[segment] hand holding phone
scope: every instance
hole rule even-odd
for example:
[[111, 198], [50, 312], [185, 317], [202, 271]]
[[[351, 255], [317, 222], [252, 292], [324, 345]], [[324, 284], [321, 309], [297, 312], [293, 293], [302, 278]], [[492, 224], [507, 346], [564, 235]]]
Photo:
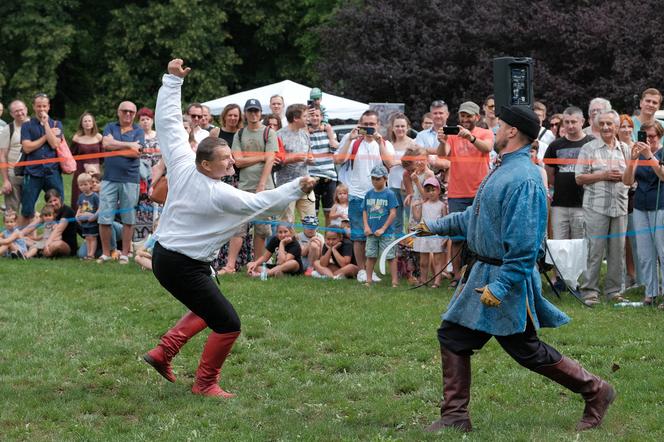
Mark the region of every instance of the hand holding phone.
[[639, 130], [637, 133], [637, 141], [645, 143], [647, 143], [647, 135], [645, 131]]
[[443, 126], [443, 133], [446, 135], [458, 135], [460, 130], [461, 129], [457, 126]]

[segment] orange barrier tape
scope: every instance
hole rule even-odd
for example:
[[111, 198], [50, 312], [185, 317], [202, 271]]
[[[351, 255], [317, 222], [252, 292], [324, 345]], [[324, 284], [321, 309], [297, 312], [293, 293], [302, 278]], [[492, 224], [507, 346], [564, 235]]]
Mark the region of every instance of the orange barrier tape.
[[[72, 157], [78, 161], [119, 156], [136, 153], [131, 149], [104, 152], [89, 154], [76, 155]], [[0, 163], [0, 169], [5, 168], [12, 168], [18, 166], [27, 166], [60, 162], [65, 160], [59, 157], [55, 158], [25, 161], [11, 163], [7, 162]], [[592, 164], [594, 160], [579, 161], [575, 159], [545, 159], [541, 161], [546, 165]], [[439, 159], [444, 159], [454, 163], [486, 163], [488, 158], [468, 157], [446, 157], [438, 156]], [[236, 158], [249, 158], [268, 155], [264, 152], [232, 152]], [[337, 159], [346, 158], [345, 154], [342, 155], [330, 153], [324, 154], [308, 154], [308, 158], [328, 158]], [[350, 154], [347, 159], [375, 160], [382, 157], [378, 155], [364, 155], [358, 154], [354, 155]], [[644, 160], [626, 160], [626, 163], [634, 163], [638, 166], [650, 166], [651, 162]], [[425, 156], [403, 156], [400, 160], [415, 161], [430, 156], [430, 154]], [[159, 153], [160, 149], [146, 149], [141, 153]], [[286, 158], [303, 155], [295, 153], [285, 153]]]

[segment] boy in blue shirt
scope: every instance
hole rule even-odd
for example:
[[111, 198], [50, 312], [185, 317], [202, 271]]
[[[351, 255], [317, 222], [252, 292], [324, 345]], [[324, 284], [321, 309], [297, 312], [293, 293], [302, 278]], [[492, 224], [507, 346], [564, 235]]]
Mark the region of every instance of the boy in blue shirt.
[[[398, 200], [392, 191], [387, 186], [388, 170], [381, 164], [375, 166], [371, 172], [371, 178], [374, 189], [370, 191], [365, 195], [362, 208], [364, 229], [366, 237], [366, 262], [367, 286], [371, 285], [373, 269], [377, 259], [381, 252], [395, 239], [393, 221], [395, 221], [398, 204]], [[397, 261], [394, 259], [395, 253], [394, 248], [387, 254], [393, 287], [398, 287]]]

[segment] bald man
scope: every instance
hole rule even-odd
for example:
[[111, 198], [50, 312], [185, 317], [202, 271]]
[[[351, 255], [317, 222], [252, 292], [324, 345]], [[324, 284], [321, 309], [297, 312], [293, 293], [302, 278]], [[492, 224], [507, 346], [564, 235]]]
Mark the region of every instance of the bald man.
[[144, 143], [144, 132], [134, 120], [137, 111], [135, 104], [129, 101], [122, 101], [117, 109], [118, 121], [107, 124], [104, 129], [102, 142], [104, 150], [117, 153], [107, 158], [104, 163], [104, 174], [101, 185], [100, 194], [100, 213], [98, 219], [102, 249], [102, 255], [97, 261], [101, 264], [110, 260], [111, 244], [111, 226], [117, 212], [120, 216], [123, 225], [122, 236], [122, 250], [119, 260], [120, 264], [127, 264], [135, 221], [135, 212], [134, 208], [137, 204], [139, 195], [139, 159], [141, 147]]

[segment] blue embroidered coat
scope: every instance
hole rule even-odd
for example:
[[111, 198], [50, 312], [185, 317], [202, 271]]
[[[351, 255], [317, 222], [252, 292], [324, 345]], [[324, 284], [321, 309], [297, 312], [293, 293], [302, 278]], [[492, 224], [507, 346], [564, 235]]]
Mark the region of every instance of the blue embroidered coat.
[[[504, 336], [524, 332], [529, 315], [535, 327], [557, 327], [569, 322], [570, 318], [542, 296], [540, 275], [536, 266], [537, 257], [545, 236], [547, 217], [546, 194], [539, 171], [530, 158], [530, 144], [516, 151], [503, 155], [502, 162], [481, 183], [472, 206], [463, 212], [454, 213], [427, 224], [432, 232], [442, 235], [466, 237], [468, 247], [480, 256], [502, 260], [502, 265], [497, 266], [477, 261], [469, 275], [467, 283], [458, 287], [442, 319], [494, 335]], [[486, 285], [501, 303], [498, 307], [488, 307], [480, 302], [480, 294], [474, 290]]]

